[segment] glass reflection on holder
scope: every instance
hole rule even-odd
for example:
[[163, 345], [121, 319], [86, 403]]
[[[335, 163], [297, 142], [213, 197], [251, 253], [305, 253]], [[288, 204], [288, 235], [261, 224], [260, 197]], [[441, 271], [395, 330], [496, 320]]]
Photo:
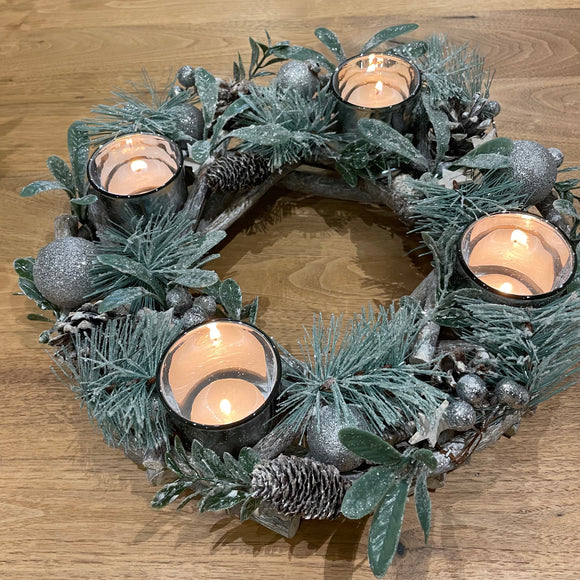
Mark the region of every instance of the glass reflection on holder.
[[576, 264], [575, 254], [569, 242], [559, 229], [543, 219], [529, 213], [507, 212], [483, 217], [469, 225], [460, 239], [459, 250], [459, 262], [464, 273], [483, 290], [487, 300], [518, 305], [544, 303], [563, 292], [575, 272]]
[[160, 397], [168, 411], [175, 430], [187, 444], [195, 438], [221, 455], [226, 451], [235, 455], [242, 447], [256, 444], [269, 430], [268, 422], [272, 418], [279, 388], [281, 367], [278, 353], [269, 338], [255, 327], [238, 321], [220, 320], [199, 325], [181, 336], [167, 349], [157, 370], [157, 386]]
[[345, 129], [352, 130], [360, 118], [376, 118], [389, 123], [399, 131], [404, 132], [407, 128], [412, 106], [420, 88], [420, 71], [411, 63], [403, 58], [386, 54], [357, 55], [341, 63], [333, 73], [331, 85], [334, 93], [343, 105], [342, 120]]
[[130, 212], [146, 215], [169, 209], [178, 210], [183, 206], [186, 196], [186, 188], [183, 170], [183, 155], [178, 145], [169, 139], [158, 135], [137, 133], [122, 136], [109, 141], [96, 150], [90, 158], [87, 171], [89, 182], [93, 190], [105, 206], [110, 217], [120, 225], [128, 225]]

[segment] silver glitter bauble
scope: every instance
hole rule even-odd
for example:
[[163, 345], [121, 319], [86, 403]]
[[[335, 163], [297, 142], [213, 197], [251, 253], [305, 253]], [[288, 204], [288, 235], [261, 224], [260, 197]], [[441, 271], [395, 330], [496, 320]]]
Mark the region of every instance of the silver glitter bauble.
[[501, 108], [499, 103], [493, 100], [489, 100], [484, 106], [483, 111], [486, 117], [496, 117], [500, 112]]
[[463, 400], [457, 399], [453, 399], [445, 411], [444, 420], [448, 428], [458, 431], [465, 431], [472, 428], [476, 421], [476, 413], [472, 405]]
[[193, 305], [200, 308], [205, 312], [208, 317], [212, 317], [216, 312], [216, 300], [211, 296], [199, 296], [193, 301]]
[[199, 109], [193, 105], [188, 103], [185, 103], [174, 108], [178, 123], [178, 129], [190, 137], [195, 140], [199, 140], [203, 138], [204, 124], [203, 115]]
[[177, 74], [177, 78], [180, 83], [183, 87], [189, 88], [195, 86], [195, 69], [189, 65], [185, 65], [179, 69]]
[[544, 146], [534, 141], [514, 141], [513, 148], [510, 157], [513, 179], [522, 185], [524, 194], [529, 195], [527, 205], [535, 205], [549, 195], [556, 181], [558, 161]]
[[513, 409], [520, 410], [525, 408], [528, 404], [530, 400], [530, 396], [526, 388], [522, 385], [511, 379], [504, 378], [497, 383], [495, 387], [495, 395], [498, 401], [498, 403], [503, 404]]
[[362, 464], [363, 459], [346, 448], [340, 441], [338, 435], [339, 431], [346, 427], [356, 427], [361, 428], [365, 425], [357, 411], [352, 411], [353, 421], [346, 423], [341, 421], [333, 405], [321, 408], [319, 415], [319, 422], [314, 416], [310, 421], [306, 431], [309, 450], [313, 458], [323, 463], [334, 465], [341, 471], [350, 471]]
[[316, 71], [320, 68], [315, 65], [299, 61], [289, 61], [280, 68], [277, 74], [277, 86], [279, 90], [286, 91], [291, 89], [299, 91], [304, 96], [311, 96], [318, 90], [319, 84], [319, 80]]
[[485, 382], [477, 374], [465, 374], [456, 382], [456, 392], [458, 397], [474, 407], [479, 408], [483, 405], [488, 394]]
[[175, 314], [179, 315], [184, 313], [187, 310], [193, 306], [193, 299], [189, 291], [185, 288], [181, 286], [176, 286], [167, 292], [166, 297], [167, 308], [173, 308]]
[[181, 320], [182, 324], [185, 329], [190, 329], [206, 321], [208, 317], [206, 312], [202, 309], [197, 306], [191, 306], [183, 315]]
[[34, 264], [33, 273], [34, 283], [42, 295], [50, 302], [64, 309], [74, 309], [86, 302], [86, 297], [94, 291], [89, 276], [89, 271], [96, 254], [95, 246], [92, 242], [76, 237], [65, 237], [53, 241], [40, 250]]

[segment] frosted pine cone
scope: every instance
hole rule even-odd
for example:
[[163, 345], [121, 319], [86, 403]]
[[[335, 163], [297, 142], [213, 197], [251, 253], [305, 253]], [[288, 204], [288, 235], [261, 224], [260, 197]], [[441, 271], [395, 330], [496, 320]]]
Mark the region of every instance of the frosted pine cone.
[[230, 104], [237, 100], [241, 94], [245, 94], [249, 93], [249, 88], [254, 82], [245, 79], [240, 81], [236, 81], [232, 79], [218, 79], [218, 97], [216, 111], [216, 117], [222, 114]]
[[350, 485], [350, 481], [342, 478], [336, 466], [326, 465], [307, 458], [290, 457], [282, 455], [272, 460], [256, 465], [252, 473], [252, 492], [253, 496], [270, 502], [281, 514], [289, 516], [298, 515], [306, 519], [333, 519], [339, 515], [344, 494]]
[[[451, 133], [451, 139], [449, 145], [449, 150], [445, 160], [452, 160], [464, 155], [475, 148], [471, 140], [475, 137], [482, 138], [492, 126], [494, 117], [499, 114], [500, 106], [496, 101], [490, 101], [476, 93], [468, 104], [461, 103], [456, 97], [439, 105], [440, 109], [444, 111], [449, 119], [449, 126]], [[435, 134], [430, 130], [429, 137], [435, 149]]]
[[218, 190], [224, 193], [230, 193], [241, 192], [260, 184], [267, 179], [270, 175], [268, 160], [260, 155], [249, 153], [235, 153], [229, 152], [216, 159], [208, 170], [207, 175], [208, 184], [212, 190]]
[[107, 322], [109, 317], [106, 313], [100, 314], [98, 311], [98, 306], [100, 302], [94, 304], [89, 302], [82, 305], [76, 311], [72, 311], [63, 319], [56, 322], [52, 330], [53, 334], [49, 340], [48, 345], [68, 349], [73, 346], [73, 336], [88, 337], [94, 328]]

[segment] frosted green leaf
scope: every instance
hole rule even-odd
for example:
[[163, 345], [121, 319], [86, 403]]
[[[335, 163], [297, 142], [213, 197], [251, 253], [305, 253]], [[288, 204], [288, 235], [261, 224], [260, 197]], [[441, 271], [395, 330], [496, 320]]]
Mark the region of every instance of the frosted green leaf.
[[21, 190], [20, 195], [22, 197], [31, 197], [39, 193], [52, 190], [62, 190], [66, 191], [66, 186], [58, 181], [36, 181], [26, 186]]
[[205, 122], [205, 126], [208, 127], [212, 122], [216, 110], [218, 93], [218, 86], [215, 77], [208, 71], [198, 66], [195, 71], [195, 78], [196, 88], [201, 101], [203, 117]]
[[370, 513], [377, 505], [394, 483], [394, 475], [393, 470], [385, 466], [379, 466], [370, 469], [361, 477], [353, 483], [344, 496], [341, 508], [342, 513], [349, 519], [359, 519]]
[[431, 524], [431, 502], [427, 484], [427, 475], [424, 469], [417, 477], [414, 496], [418, 518], [424, 533], [425, 541], [427, 543]]
[[418, 28], [418, 24], [404, 24], [386, 28], [375, 34], [361, 49], [361, 54], [365, 54], [384, 42], [385, 42], [403, 34], [406, 34]]
[[345, 54], [342, 46], [338, 38], [335, 33], [328, 29], [323, 27], [320, 27], [315, 30], [314, 34], [333, 54], [336, 58], [339, 63], [347, 58]]

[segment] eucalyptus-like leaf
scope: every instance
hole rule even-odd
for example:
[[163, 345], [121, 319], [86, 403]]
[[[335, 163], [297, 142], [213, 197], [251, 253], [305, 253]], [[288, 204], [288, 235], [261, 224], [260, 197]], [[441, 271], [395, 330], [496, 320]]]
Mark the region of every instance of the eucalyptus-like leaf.
[[395, 479], [393, 471], [391, 468], [384, 466], [378, 466], [370, 469], [361, 477], [353, 483], [344, 496], [341, 508], [342, 513], [349, 519], [359, 519], [371, 513], [393, 485]]
[[238, 99], [229, 105], [226, 109], [219, 117], [215, 124], [210, 142], [212, 149], [217, 144], [221, 136], [221, 133], [227, 122], [249, 108], [249, 104], [242, 99]]
[[484, 154], [496, 154], [505, 156], [509, 156], [513, 149], [513, 142], [511, 139], [504, 137], [498, 137], [485, 142], [480, 145], [469, 153], [468, 156], [472, 157]]
[[361, 54], [365, 54], [369, 52], [379, 45], [385, 42], [403, 34], [406, 34], [418, 28], [418, 24], [406, 24], [389, 27], [382, 30], [375, 34], [361, 49]]
[[246, 319], [252, 324], [255, 324], [257, 316], [258, 310], [259, 301], [259, 297], [256, 297], [251, 303], [243, 307], [240, 316], [241, 320]]
[[229, 317], [236, 320], [240, 319], [242, 307], [242, 293], [239, 285], [232, 279], [226, 279], [222, 284], [220, 289], [219, 300]]
[[80, 206], [88, 206], [98, 201], [98, 197], [93, 194], [89, 194], [82, 197], [70, 199], [71, 203], [72, 204]]
[[415, 41], [393, 47], [392, 47], [386, 51], [388, 55], [389, 54], [405, 58], [408, 60], [414, 60], [419, 58], [427, 52], [428, 48], [427, 43], [423, 41]]
[[54, 322], [54, 321], [42, 315], [34, 313], [32, 313], [27, 315], [27, 319], [33, 321]]
[[324, 27], [320, 27], [315, 30], [314, 34], [333, 54], [336, 58], [339, 63], [346, 59], [346, 55], [345, 54], [342, 46], [338, 38], [334, 32]]
[[272, 47], [272, 53], [279, 57], [287, 60], [292, 59], [300, 61], [312, 61], [316, 62], [325, 68], [328, 72], [333, 72], [336, 68], [334, 64], [329, 61], [326, 57], [317, 51], [309, 48], [293, 45], [277, 45], [276, 47]]
[[78, 196], [82, 196], [84, 192], [87, 165], [89, 157], [90, 140], [87, 126], [83, 122], [77, 121], [70, 125], [67, 136], [68, 150], [72, 168], [72, 174], [76, 190]]
[[251, 77], [257, 66], [260, 55], [260, 47], [254, 39], [250, 37], [249, 41], [251, 48], [251, 54], [250, 67], [249, 69], [250, 73], [250, 77]]
[[210, 154], [211, 148], [209, 141], [199, 140], [201, 141], [196, 141], [189, 145], [188, 146], [189, 152], [189, 156], [197, 163], [201, 164], [205, 162], [208, 158]]
[[172, 482], [165, 485], [157, 492], [150, 505], [154, 508], [161, 508], [166, 506], [176, 500], [179, 495], [193, 484], [193, 482], [186, 480], [179, 480]]
[[218, 94], [218, 86], [215, 77], [208, 71], [198, 66], [195, 71], [195, 78], [196, 88], [202, 104], [202, 112], [206, 128], [211, 125], [216, 110]]
[[431, 524], [431, 501], [427, 485], [427, 472], [423, 469], [417, 477], [415, 487], [414, 497], [418, 518], [424, 533], [425, 542], [427, 543]]
[[40, 309], [45, 310], [50, 310], [55, 311], [59, 309], [56, 306], [52, 304], [46, 299], [42, 295], [35, 285], [33, 280], [25, 278], [19, 278], [18, 283], [19, 286], [22, 291], [27, 297], [35, 302]]
[[375, 119], [360, 119], [357, 126], [359, 132], [366, 140], [379, 147], [387, 154], [395, 155], [407, 161], [418, 168], [424, 170], [428, 169], [427, 161], [423, 156], [412, 144], [409, 140], [398, 132], [385, 122]]
[[52, 190], [61, 190], [66, 191], [66, 186], [62, 183], [58, 181], [36, 181], [26, 186], [21, 190], [20, 195], [22, 197], [31, 197], [39, 193]]
[[375, 434], [352, 427], [347, 427], [339, 430], [339, 438], [342, 444], [355, 454], [371, 462], [388, 465], [396, 465], [401, 463], [404, 459], [403, 455], [388, 443]]
[[415, 461], [419, 461], [425, 465], [429, 470], [434, 470], [437, 468], [438, 464], [437, 460], [433, 452], [428, 449], [417, 449], [413, 452], [412, 457]]
[[35, 259], [32, 257], [28, 257], [24, 258], [19, 258], [14, 260], [13, 265], [15, 271], [20, 278], [24, 278], [28, 280], [33, 281], [33, 271]]
[[254, 468], [257, 464], [261, 462], [261, 458], [259, 454], [253, 449], [248, 447], [243, 447], [238, 456], [238, 461], [248, 474], [251, 474]]
[[402, 480], [395, 484], [375, 511], [369, 532], [368, 547], [368, 556], [370, 567], [376, 577], [383, 577], [386, 573], [396, 552], [401, 532], [406, 502], [409, 489], [409, 480]]
[[201, 499], [198, 504], [199, 513], [206, 511], [219, 511], [231, 508], [245, 500], [247, 496], [246, 493], [228, 486], [216, 486]]
[[144, 288], [140, 287], [129, 287], [127, 288], [122, 288], [114, 291], [103, 299], [103, 300], [99, 305], [99, 313], [103, 313], [111, 311], [118, 307], [131, 304], [138, 299], [149, 296], [154, 297], [151, 293]]
[[244, 502], [241, 507], [240, 514], [240, 518], [241, 522], [247, 521], [252, 515], [259, 506], [262, 501], [258, 498], [254, 498], [256, 497], [249, 496]]
[[421, 95], [422, 102], [434, 131], [436, 139], [436, 153], [435, 164], [437, 164], [442, 160], [448, 149], [451, 136], [449, 125], [449, 120], [445, 112], [434, 106], [431, 101], [431, 96], [427, 91], [423, 91]]
[[70, 169], [64, 160], [57, 156], [53, 155], [47, 159], [47, 166], [55, 179], [66, 186], [67, 190], [71, 192], [76, 192], [76, 187], [74, 178]]
[[464, 167], [476, 169], [496, 170], [501, 169], [506, 169], [511, 167], [511, 162], [510, 158], [504, 155], [493, 153], [482, 153], [475, 155], [469, 154], [453, 162], [453, 167]]
[[214, 271], [199, 269], [201, 268], [193, 268], [193, 269], [185, 271], [175, 279], [175, 283], [191, 288], [203, 288], [210, 286], [220, 279]]
[[152, 276], [148, 269], [142, 264], [124, 255], [108, 254], [102, 254], [97, 256], [97, 261], [101, 264], [133, 277], [149, 285], [153, 282]]
[[229, 134], [229, 137], [236, 137], [250, 143], [261, 145], [273, 145], [284, 144], [291, 140], [293, 135], [291, 131], [276, 123], [266, 123], [262, 125], [252, 125], [236, 129]]

